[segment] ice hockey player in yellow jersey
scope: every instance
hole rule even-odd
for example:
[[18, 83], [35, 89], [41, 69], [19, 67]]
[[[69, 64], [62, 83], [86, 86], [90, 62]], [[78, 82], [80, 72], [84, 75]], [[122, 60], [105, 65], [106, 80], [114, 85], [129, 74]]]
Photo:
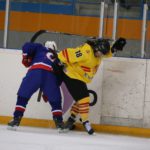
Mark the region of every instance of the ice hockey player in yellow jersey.
[[125, 45], [126, 44], [126, 40], [124, 38], [120, 38], [114, 42], [114, 43], [111, 47], [109, 41], [105, 39], [101, 39], [93, 38], [89, 40], [88, 40], [82, 45], [78, 47], [74, 48], [67, 48], [59, 52], [58, 55], [59, 60], [64, 64], [63, 76], [63, 80], [65, 84], [73, 98], [74, 98], [75, 102], [72, 107], [70, 113], [71, 113], [65, 125], [66, 130], [70, 130], [73, 126], [75, 122], [77, 114], [78, 115], [79, 114], [82, 121], [83, 125], [86, 130], [90, 135], [94, 133], [94, 131], [90, 124], [89, 119], [89, 109], [90, 97], [88, 91], [87, 85], [86, 84], [91, 82], [99, 67], [103, 58], [106, 57], [112, 57], [112, 53], [116, 52], [117, 51], [121, 51]]

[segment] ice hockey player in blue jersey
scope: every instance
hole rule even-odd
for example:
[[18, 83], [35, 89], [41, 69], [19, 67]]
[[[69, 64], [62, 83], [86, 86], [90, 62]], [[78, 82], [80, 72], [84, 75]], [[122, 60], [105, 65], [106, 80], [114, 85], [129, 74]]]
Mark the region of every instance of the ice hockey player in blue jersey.
[[20, 123], [25, 111], [29, 100], [34, 93], [40, 88], [45, 96], [47, 97], [52, 109], [53, 110], [51, 110], [56, 127], [59, 131], [59, 132], [63, 131], [63, 124], [61, 100], [61, 94], [59, 86], [60, 86], [60, 82], [56, 75], [55, 74], [55, 64], [58, 61], [55, 56], [57, 53], [56, 54], [57, 47], [56, 43], [53, 41], [47, 41], [44, 46], [42, 44], [38, 43], [31, 43], [29, 42], [24, 44], [22, 48], [23, 53], [22, 54], [23, 56], [22, 63], [25, 67], [29, 68], [25, 77], [24, 77], [17, 93], [17, 100], [15, 108], [13, 120], [11, 120], [8, 124], [8, 129], [16, 130]]

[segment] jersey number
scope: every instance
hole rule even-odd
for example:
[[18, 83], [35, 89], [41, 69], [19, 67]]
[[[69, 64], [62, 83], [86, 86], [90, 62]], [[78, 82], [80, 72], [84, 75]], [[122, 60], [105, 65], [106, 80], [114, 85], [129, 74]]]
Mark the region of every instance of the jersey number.
[[82, 54], [80, 50], [76, 52], [76, 57], [78, 57], [82, 56]]

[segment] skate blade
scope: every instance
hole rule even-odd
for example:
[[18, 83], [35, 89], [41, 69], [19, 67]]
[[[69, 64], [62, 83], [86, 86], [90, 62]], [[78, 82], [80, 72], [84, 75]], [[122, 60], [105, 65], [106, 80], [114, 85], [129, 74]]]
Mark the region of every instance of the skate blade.
[[57, 129], [58, 131], [58, 133], [66, 133], [70, 130], [62, 129]]
[[96, 135], [95, 131], [90, 133], [88, 132], [87, 132], [89, 136], [95, 136]]
[[18, 127], [19, 126], [13, 126], [15, 127], [10, 126], [7, 126], [8, 131], [9, 130], [16, 131]]

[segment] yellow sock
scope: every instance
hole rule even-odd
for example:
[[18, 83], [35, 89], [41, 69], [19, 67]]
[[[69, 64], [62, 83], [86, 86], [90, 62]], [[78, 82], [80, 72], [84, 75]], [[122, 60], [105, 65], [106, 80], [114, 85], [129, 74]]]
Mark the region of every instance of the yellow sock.
[[90, 97], [85, 97], [87, 98], [84, 98], [78, 101], [78, 107], [80, 116], [82, 120], [82, 122], [84, 122], [88, 120], [89, 120], [89, 109]]
[[75, 102], [72, 107], [70, 111], [71, 115], [73, 114], [75, 117], [77, 116], [79, 112], [78, 104], [79, 103]]

